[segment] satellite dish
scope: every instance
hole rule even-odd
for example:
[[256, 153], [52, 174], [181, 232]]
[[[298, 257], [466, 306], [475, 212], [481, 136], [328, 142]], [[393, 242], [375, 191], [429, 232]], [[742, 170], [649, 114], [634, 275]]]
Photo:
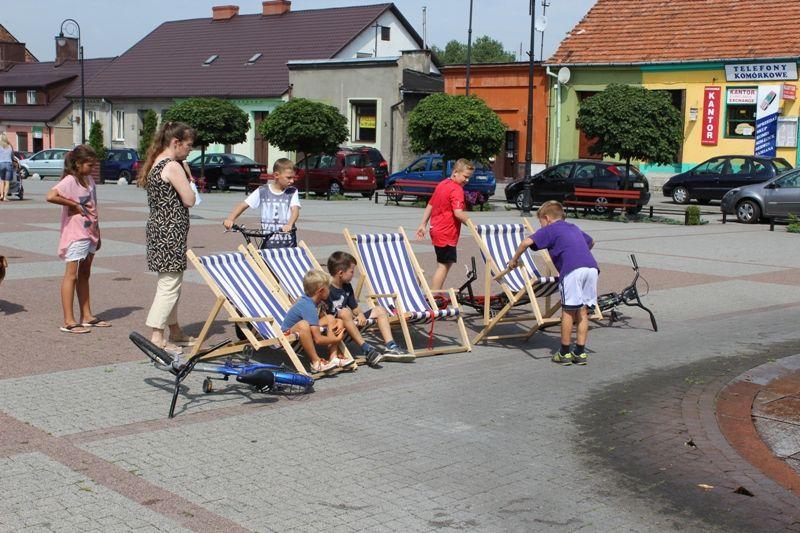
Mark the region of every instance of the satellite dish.
[[571, 77], [571, 73], [569, 67], [561, 67], [558, 72], [557, 77], [559, 83], [563, 84], [567, 84]]
[[540, 16], [542, 17], [537, 18], [535, 24], [535, 29], [538, 31], [543, 33], [545, 31], [548, 22], [546, 17], [544, 16]]

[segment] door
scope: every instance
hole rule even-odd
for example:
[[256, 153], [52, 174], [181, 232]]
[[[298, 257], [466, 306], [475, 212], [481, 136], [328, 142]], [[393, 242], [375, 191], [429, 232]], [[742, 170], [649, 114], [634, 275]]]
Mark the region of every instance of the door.
[[223, 167], [225, 163], [223, 156], [216, 154], [205, 154], [205, 167], [204, 171], [206, 179], [211, 183], [215, 183], [222, 174]]
[[326, 154], [322, 154], [319, 158], [316, 168], [311, 171], [312, 190], [323, 192], [328, 190], [333, 182], [337, 182], [342, 186], [344, 181], [342, 173], [344, 169], [343, 161], [340, 162], [337, 155]]
[[432, 157], [427, 171], [423, 175], [423, 180], [437, 183], [443, 180], [445, 175], [444, 162], [442, 157]]
[[502, 176], [508, 178], [517, 178], [518, 144], [519, 132], [514, 130], [506, 132], [505, 145], [505, 150], [503, 154], [503, 161]]
[[771, 183], [771, 188], [764, 189], [765, 211], [764, 215], [767, 217], [788, 217], [789, 214], [800, 215], [800, 171], [792, 172], [779, 178]]
[[750, 175], [748, 179], [748, 184], [758, 183], [762, 183], [767, 181], [773, 177], [773, 173], [769, 166], [770, 162], [756, 159], [751, 159], [752, 166]]
[[41, 175], [45, 167], [45, 157], [49, 157], [49, 151], [42, 151], [35, 154], [29, 159], [27, 164], [30, 175], [37, 173]]
[[254, 114], [255, 129], [254, 134], [254, 160], [259, 164], [267, 166], [269, 161], [268, 156], [268, 143], [260, 132], [259, 127], [261, 123], [267, 116], [269, 112], [257, 111]]
[[749, 184], [751, 182], [750, 178], [752, 170], [752, 167], [750, 158], [739, 156], [729, 158], [727, 163], [723, 167], [723, 172], [720, 177], [712, 194], [711, 198], [717, 200], [721, 200], [725, 193], [729, 190]]
[[571, 163], [565, 163], [546, 170], [540, 174], [533, 184], [532, 193], [534, 202], [540, 203], [551, 200], [563, 201], [566, 195], [573, 192], [574, 188], [570, 179], [574, 171], [575, 164]]
[[[16, 137], [17, 135], [17, 151], [28, 151], [29, 147], [28, 146], [28, 136], [27, 132], [17, 132]], [[34, 152], [37, 151], [34, 147]]]
[[43, 150], [43, 138], [33, 138], [32, 143], [32, 150], [35, 154], [35, 152]]
[[727, 164], [727, 157], [713, 158], [700, 165], [693, 170], [691, 179], [686, 182], [690, 190], [690, 193], [693, 197], [701, 199], [708, 199], [712, 198], [719, 186], [719, 181], [724, 171]]

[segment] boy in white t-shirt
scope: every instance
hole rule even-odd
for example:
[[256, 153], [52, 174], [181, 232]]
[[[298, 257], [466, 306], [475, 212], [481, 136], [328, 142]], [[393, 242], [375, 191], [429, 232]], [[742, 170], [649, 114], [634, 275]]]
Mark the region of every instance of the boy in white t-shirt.
[[262, 230], [270, 232], [282, 232], [283, 234], [273, 235], [269, 242], [273, 246], [281, 246], [288, 247], [296, 245], [294, 238], [290, 233], [299, 217], [300, 205], [298, 190], [292, 186], [295, 179], [295, 168], [293, 162], [285, 158], [281, 158], [276, 161], [273, 166], [274, 179], [251, 193], [245, 200], [237, 205], [223, 223], [225, 229], [231, 229], [236, 219], [248, 208], [260, 209]]

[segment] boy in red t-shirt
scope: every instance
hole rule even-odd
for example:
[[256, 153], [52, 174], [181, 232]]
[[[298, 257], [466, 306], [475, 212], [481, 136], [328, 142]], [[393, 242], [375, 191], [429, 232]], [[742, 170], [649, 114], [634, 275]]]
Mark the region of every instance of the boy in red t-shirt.
[[470, 220], [465, 210], [464, 186], [474, 172], [475, 167], [472, 162], [465, 159], [459, 159], [454, 164], [451, 176], [438, 184], [426, 208], [420, 225], [416, 233], [418, 239], [424, 239], [427, 223], [430, 219], [430, 234], [437, 258], [437, 268], [432, 278], [431, 289], [435, 291], [442, 289], [449, 270], [457, 260], [457, 245], [460, 234], [461, 224]]

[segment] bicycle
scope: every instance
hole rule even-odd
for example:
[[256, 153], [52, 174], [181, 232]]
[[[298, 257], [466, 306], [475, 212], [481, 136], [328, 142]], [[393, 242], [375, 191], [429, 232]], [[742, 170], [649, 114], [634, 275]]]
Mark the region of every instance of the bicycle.
[[630, 255], [635, 274], [634, 278], [630, 285], [625, 288], [620, 292], [610, 292], [598, 296], [598, 305], [601, 311], [606, 311], [610, 310], [610, 323], [617, 321], [620, 317], [617, 307], [622, 304], [629, 306], [638, 307], [644, 310], [649, 314], [652, 326], [654, 331], [658, 331], [657, 323], [654, 315], [652, 311], [642, 303], [640, 295], [638, 291], [637, 284], [640, 278], [644, 281], [647, 286], [647, 291], [645, 295], [649, 292], [649, 286], [646, 281], [640, 274], [638, 263], [634, 254]]
[[[292, 247], [297, 247], [296, 227], [294, 227], [288, 232], [276, 231], [272, 231], [261, 229], [249, 229], [242, 225], [233, 224], [230, 230], [224, 230], [228, 232], [236, 231], [241, 233], [247, 244], [254, 244], [258, 243], [257, 248], [262, 249]], [[289, 235], [289, 239], [280, 239], [270, 240], [275, 236], [284, 236]]]
[[230, 343], [229, 339], [201, 351], [184, 362], [163, 349], [158, 347], [137, 332], [131, 332], [128, 338], [151, 359], [156, 367], [174, 375], [174, 389], [169, 411], [168, 417], [173, 418], [181, 382], [193, 371], [216, 374], [222, 377], [208, 377], [204, 379], [202, 388], [204, 393], [213, 393], [213, 380], [226, 381], [232, 376], [240, 383], [251, 386], [254, 392], [265, 393], [283, 391], [287, 387], [298, 387], [304, 393], [313, 392], [314, 378], [290, 370], [283, 365], [274, 365], [250, 361], [254, 351], [249, 345], [242, 350], [243, 360], [237, 361], [230, 356], [221, 362], [202, 362], [204, 356]]

